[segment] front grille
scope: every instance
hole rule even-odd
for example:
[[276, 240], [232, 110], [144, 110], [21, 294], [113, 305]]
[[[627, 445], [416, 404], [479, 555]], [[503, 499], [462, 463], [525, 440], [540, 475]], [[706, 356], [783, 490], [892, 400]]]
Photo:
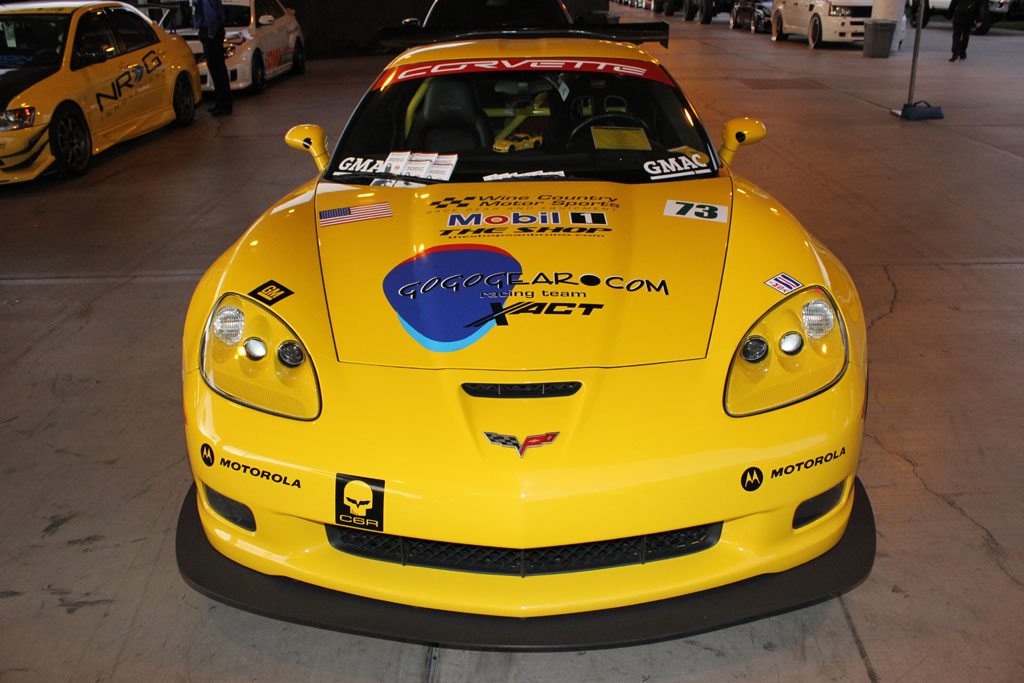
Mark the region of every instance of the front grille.
[[602, 541], [536, 548], [519, 549], [440, 542], [379, 533], [325, 524], [328, 541], [337, 550], [361, 557], [407, 565], [479, 573], [524, 576], [584, 571], [649, 562], [677, 557], [702, 551], [714, 546], [719, 540], [722, 522], [646, 535]]
[[497, 398], [541, 398], [562, 397], [574, 395], [581, 388], [582, 384], [576, 380], [566, 382], [528, 383], [464, 383], [461, 388], [472, 397]]
[[854, 18], [870, 18], [872, 14], [872, 6], [851, 6], [850, 8], [851, 12], [850, 16]]

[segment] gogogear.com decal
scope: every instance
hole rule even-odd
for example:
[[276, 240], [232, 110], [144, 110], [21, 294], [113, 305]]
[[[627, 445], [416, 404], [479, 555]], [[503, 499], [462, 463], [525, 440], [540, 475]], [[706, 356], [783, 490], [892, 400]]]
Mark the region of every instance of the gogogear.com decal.
[[478, 327], [468, 324], [494, 315], [491, 303], [499, 292], [515, 288], [504, 278], [493, 278], [486, 274], [522, 272], [521, 265], [511, 254], [497, 247], [473, 244], [437, 246], [427, 249], [400, 263], [387, 274], [383, 282], [384, 293], [406, 331], [420, 344], [431, 351], [450, 352], [468, 347], [486, 335], [497, 323], [493, 318]]

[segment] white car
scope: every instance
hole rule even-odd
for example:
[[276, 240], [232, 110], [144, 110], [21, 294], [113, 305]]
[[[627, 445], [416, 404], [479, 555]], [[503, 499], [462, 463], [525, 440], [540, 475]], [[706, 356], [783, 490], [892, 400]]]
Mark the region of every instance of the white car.
[[[288, 72], [301, 75], [305, 69], [305, 58], [303, 33], [292, 11], [286, 8], [277, 0], [224, 0], [226, 33], [224, 44], [226, 63], [232, 91], [247, 89], [256, 93], [263, 92], [269, 78]], [[182, 7], [176, 7], [167, 13], [161, 22], [163, 28], [176, 32], [186, 39], [195, 56], [199, 69], [203, 92], [212, 92], [214, 88], [207, 68], [203, 47], [193, 26], [191, 13]]]
[[773, 41], [785, 40], [789, 34], [806, 36], [811, 49], [820, 48], [824, 43], [864, 41], [865, 21], [872, 16], [872, 0], [839, 0], [835, 2], [828, 0], [774, 0], [771, 24]]

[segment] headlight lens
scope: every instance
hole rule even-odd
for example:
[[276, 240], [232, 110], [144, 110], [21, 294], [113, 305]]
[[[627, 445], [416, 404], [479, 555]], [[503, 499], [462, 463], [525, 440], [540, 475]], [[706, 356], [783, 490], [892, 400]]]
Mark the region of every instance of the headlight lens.
[[829, 15], [839, 17], [846, 17], [851, 16], [852, 12], [851, 7], [847, 6], [840, 6], [829, 3]]
[[760, 413], [796, 403], [819, 393], [832, 385], [842, 376], [848, 361], [846, 332], [831, 296], [823, 288], [811, 287], [793, 294], [769, 310], [743, 337], [732, 360], [725, 390], [725, 407], [728, 414], [737, 417]]
[[21, 108], [7, 110], [0, 113], [0, 131], [4, 131], [17, 130], [30, 127], [35, 124], [36, 110], [34, 107], [23, 107]]
[[210, 387], [227, 398], [247, 406], [277, 415], [306, 420], [316, 419], [320, 412], [320, 394], [315, 369], [304, 346], [291, 328], [262, 304], [236, 294], [226, 294], [216, 305], [204, 332], [200, 363], [201, 372]]

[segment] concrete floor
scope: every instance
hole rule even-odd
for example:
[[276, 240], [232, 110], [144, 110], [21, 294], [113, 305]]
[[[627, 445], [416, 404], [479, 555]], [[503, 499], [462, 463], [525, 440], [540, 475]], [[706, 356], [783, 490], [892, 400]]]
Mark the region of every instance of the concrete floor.
[[[310, 157], [286, 148], [281, 136], [293, 123], [316, 122], [337, 133], [384, 57], [312, 62], [306, 76], [278, 81], [262, 96], [237, 98], [234, 117], [213, 120], [204, 111], [189, 129], [160, 131], [101, 155], [88, 175], [71, 183], [50, 178], [0, 189], [0, 463], [0, 681], [171, 680], [345, 681], [662, 681], [1024, 681], [1024, 425], [1024, 364], [1018, 356], [1024, 337], [1024, 90], [1024, 33], [1000, 30], [972, 39], [968, 61], [949, 65], [950, 25], [937, 20], [924, 30], [916, 97], [944, 107], [945, 120], [906, 123], [888, 113], [906, 100], [912, 54], [909, 47], [888, 59], [865, 59], [857, 48], [838, 47], [812, 53], [802, 41], [772, 44], [767, 37], [729, 31], [723, 14], [709, 27], [672, 18], [672, 49], [652, 48], [676, 76], [713, 132], [732, 116], [759, 116], [770, 131], [765, 142], [739, 151], [734, 168], [774, 194], [848, 265], [860, 288], [870, 325], [871, 394], [860, 474], [874, 503], [880, 550], [868, 581], [841, 598], [803, 610], [687, 639], [624, 649], [558, 654], [481, 653], [430, 648], [329, 632], [272, 621], [210, 601], [185, 586], [176, 571], [173, 537], [178, 508], [191, 479], [184, 454], [180, 393], [180, 335], [191, 290], [203, 270], [269, 203], [314, 173]], [[628, 19], [647, 19], [651, 14], [614, 5]]]

